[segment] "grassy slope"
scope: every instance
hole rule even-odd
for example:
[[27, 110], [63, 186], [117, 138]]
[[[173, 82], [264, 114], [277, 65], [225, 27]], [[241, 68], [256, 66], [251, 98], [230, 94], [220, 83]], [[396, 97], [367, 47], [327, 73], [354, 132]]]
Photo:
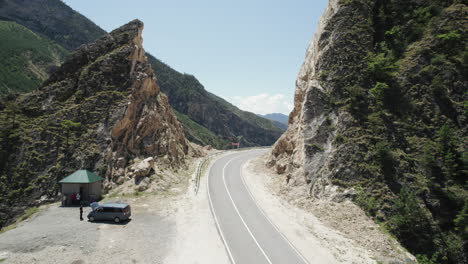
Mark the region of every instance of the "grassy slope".
[[52, 41], [40, 36], [28, 29], [14, 22], [6, 21], [0, 21], [0, 48], [0, 75], [1, 84], [0, 87], [0, 94], [4, 94], [11, 91], [25, 92], [30, 91], [38, 87], [44, 80], [48, 78], [48, 68], [60, 65], [64, 58], [69, 52]]
[[66, 49], [71, 50], [78, 48], [80, 45], [89, 43], [94, 41], [106, 33], [106, 32], [91, 21], [79, 13], [75, 11], [60, 0], [25, 1], [17, 0], [0, 0], [0, 18], [8, 20], [14, 21], [54, 41]]

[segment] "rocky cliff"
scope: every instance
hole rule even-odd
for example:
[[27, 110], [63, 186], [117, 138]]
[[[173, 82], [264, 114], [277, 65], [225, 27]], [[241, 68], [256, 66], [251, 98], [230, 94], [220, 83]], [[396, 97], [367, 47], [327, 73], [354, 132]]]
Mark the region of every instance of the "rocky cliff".
[[[168, 97], [171, 105], [176, 111], [188, 139], [198, 144], [212, 146], [220, 149], [230, 147], [231, 142], [241, 140], [241, 146], [272, 145], [282, 133], [282, 129], [278, 128], [269, 120], [241, 110], [217, 96], [206, 91], [203, 86], [193, 75], [180, 73], [151, 55], [146, 53], [149, 62], [158, 77], [157, 84]], [[82, 45], [94, 41], [106, 33], [105, 31], [88, 19], [72, 9], [60, 0], [0, 0], [0, 20], [10, 20], [26, 27], [38, 34], [54, 42], [71, 51]], [[29, 91], [38, 87], [38, 82], [27, 85], [23, 85], [16, 76], [4, 75], [0, 66], [0, 82], [18, 84], [11, 87], [7, 90], [20, 92]], [[12, 52], [22, 52], [15, 41]], [[25, 71], [16, 71], [15, 74], [24, 77]], [[16, 62], [17, 65], [5, 67], [8, 72], [13, 68], [20, 64]], [[5, 35], [5, 38], [15, 39], [11, 36]]]
[[424, 263], [465, 263], [467, 259], [467, 230], [468, 192], [466, 187], [467, 163], [467, 80], [468, 52], [467, 48], [468, 9], [466, 1], [430, 1], [330, 0], [317, 32], [309, 46], [296, 83], [295, 106], [289, 118], [289, 129], [275, 144], [267, 164], [285, 177], [285, 191], [295, 194], [297, 199], [352, 199], [393, 234]]
[[[142, 43], [143, 22], [135, 20], [107, 34], [93, 43], [81, 46], [65, 62], [38, 90], [31, 93], [8, 98], [0, 104], [0, 187], [1, 225], [12, 221], [24, 208], [56, 197], [58, 189], [57, 181], [80, 168], [94, 171], [105, 178], [105, 185], [107, 189], [134, 175], [126, 168], [141, 160], [152, 165], [177, 168], [183, 165], [190, 148], [183, 131], [168, 102], [167, 98], [160, 90], [156, 82], [156, 77], [146, 58]], [[152, 170], [148, 170], [146, 175], [137, 175], [148, 178]]]

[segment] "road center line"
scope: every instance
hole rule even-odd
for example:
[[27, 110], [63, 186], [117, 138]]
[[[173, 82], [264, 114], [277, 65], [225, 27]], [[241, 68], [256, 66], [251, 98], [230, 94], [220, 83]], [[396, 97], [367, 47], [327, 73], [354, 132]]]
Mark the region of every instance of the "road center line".
[[260, 245], [248, 226], [240, 213], [235, 203], [227, 186], [225, 179], [225, 170], [226, 168], [231, 162], [240, 157], [234, 157], [227, 162], [223, 168], [223, 180], [225, 188], [232, 203], [236, 211], [242, 222], [246, 228], [248, 232], [253, 239], [256, 244], [265, 257], [267, 259], [268, 263], [272, 264], [271, 260], [269, 258], [266, 254], [262, 247]]

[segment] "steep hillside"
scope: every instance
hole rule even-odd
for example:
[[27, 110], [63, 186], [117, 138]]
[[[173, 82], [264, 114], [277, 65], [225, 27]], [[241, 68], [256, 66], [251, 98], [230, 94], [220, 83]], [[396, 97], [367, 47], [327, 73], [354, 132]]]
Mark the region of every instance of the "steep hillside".
[[287, 125], [289, 117], [286, 115], [279, 113], [272, 113], [270, 114], [262, 115], [263, 117], [268, 119], [277, 121]]
[[[222, 143], [214, 146], [218, 148], [225, 148], [227, 143], [240, 140], [243, 146], [270, 145], [281, 135], [282, 131], [269, 120], [259, 117], [252, 113], [241, 110], [222, 99], [206, 91], [200, 83], [194, 76], [177, 72], [152, 56], [147, 56], [158, 77], [158, 83], [163, 91], [168, 95], [170, 103], [177, 111], [187, 116], [192, 120], [209, 130], [218, 137], [217, 141]], [[212, 144], [213, 141], [202, 142], [202, 144]], [[191, 130], [186, 133], [191, 134]]]
[[0, 68], [0, 95], [8, 93], [12, 91], [19, 92], [27, 92], [35, 89], [45, 80], [49, 77], [49, 73], [54, 67], [59, 66], [69, 52], [55, 43], [14, 22], [0, 20], [0, 61], [2, 61]]
[[72, 9], [60, 0], [0, 0], [0, 19], [9, 20], [14, 21], [54, 41], [68, 50], [77, 49], [80, 45], [89, 43], [94, 41], [105, 34], [106, 32], [88, 19]]
[[[171, 104], [179, 113], [185, 116], [180, 119], [184, 125], [184, 129], [190, 140], [203, 145], [211, 145], [217, 148], [226, 148], [230, 142], [241, 140], [241, 145], [246, 146], [271, 145], [281, 136], [282, 131], [269, 120], [262, 118], [241, 110], [220, 98], [206, 91], [194, 76], [180, 73], [160, 61], [149, 54], [146, 55], [157, 77], [157, 81], [163, 92], [167, 94]], [[92, 41], [105, 34], [105, 31], [80, 14], [76, 12], [59, 0], [43, 0], [39, 1], [27, 0], [0, 0], [0, 18], [9, 19], [25, 26], [37, 33], [47, 37], [70, 50]]]
[[174, 110], [177, 117], [183, 126], [185, 135], [190, 141], [200, 145], [209, 145], [221, 149], [226, 146], [231, 144], [227, 139], [224, 139], [216, 135], [211, 131], [199, 124], [194, 121], [187, 116]]
[[288, 126], [288, 121], [289, 117], [286, 115], [279, 113], [270, 113], [272, 114], [260, 115], [261, 116], [267, 119], [272, 120], [275, 125], [280, 128], [284, 130], [286, 130]]
[[292, 194], [320, 199], [336, 199], [351, 198], [394, 235], [423, 263], [467, 263], [468, 243], [467, 136], [468, 39], [468, 7], [466, 1], [368, 0], [330, 0], [328, 8], [321, 21], [319, 29], [307, 51], [305, 61], [298, 77], [295, 99], [295, 107], [289, 119], [289, 129], [274, 146], [268, 164], [287, 177], [289, 183], [284, 188]]
[[[55, 198], [58, 190], [56, 182], [79, 168], [92, 170], [105, 178], [105, 188], [110, 188], [121, 182], [130, 175], [126, 168], [141, 159], [151, 157], [158, 166], [177, 168], [184, 164], [189, 148], [181, 126], [169, 105], [167, 97], [161, 92], [155, 81], [156, 77], [146, 58], [142, 45], [143, 22], [136, 20], [105, 35], [94, 43], [82, 46], [72, 54], [62, 66], [37, 91], [1, 101], [0, 109], [0, 226], [10, 222], [27, 207]], [[149, 172], [138, 177], [149, 177]]]

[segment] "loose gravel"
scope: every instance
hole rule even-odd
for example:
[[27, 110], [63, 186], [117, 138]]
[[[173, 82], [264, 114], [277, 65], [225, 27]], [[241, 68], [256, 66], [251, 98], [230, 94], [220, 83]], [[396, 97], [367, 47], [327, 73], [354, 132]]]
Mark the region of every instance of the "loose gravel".
[[[150, 209], [148, 204], [139, 205], [137, 199], [129, 201], [132, 206], [132, 217], [130, 221], [117, 224], [110, 222], [91, 222], [79, 220], [79, 208], [64, 208], [55, 204], [37, 214], [30, 219], [21, 223], [18, 227], [0, 235], [0, 254], [5, 259], [5, 263], [136, 263], [161, 263], [174, 236], [174, 222], [170, 217], [162, 216], [154, 208]], [[91, 209], [87, 207], [83, 209], [85, 218]]]

